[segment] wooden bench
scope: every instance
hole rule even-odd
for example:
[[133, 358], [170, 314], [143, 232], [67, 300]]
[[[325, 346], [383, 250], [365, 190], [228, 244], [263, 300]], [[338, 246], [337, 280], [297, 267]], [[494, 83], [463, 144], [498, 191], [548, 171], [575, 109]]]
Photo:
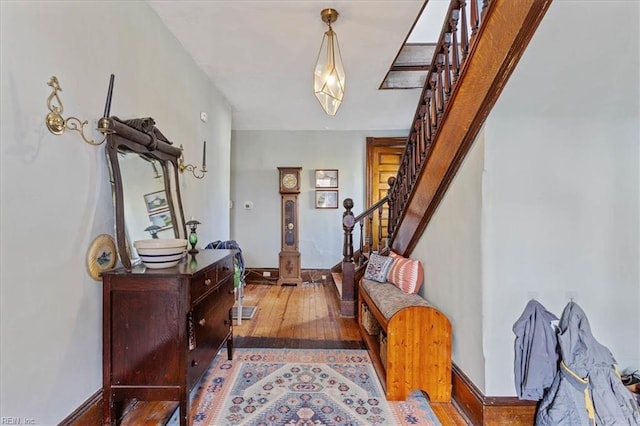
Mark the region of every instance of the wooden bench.
[[[358, 303], [358, 315], [361, 333], [385, 392], [386, 400], [405, 400], [412, 390], [423, 390], [432, 402], [449, 402], [451, 398], [451, 340], [452, 336], [451, 325], [447, 317], [419, 295], [405, 293], [392, 284], [378, 282], [362, 279], [359, 284]], [[363, 316], [373, 316], [379, 325], [378, 335], [371, 335], [363, 324]]]

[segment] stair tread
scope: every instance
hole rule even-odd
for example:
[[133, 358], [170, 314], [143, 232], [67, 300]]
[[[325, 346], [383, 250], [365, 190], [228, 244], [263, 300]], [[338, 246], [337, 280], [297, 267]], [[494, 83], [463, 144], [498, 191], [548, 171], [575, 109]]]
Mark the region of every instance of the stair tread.
[[338, 292], [340, 296], [341, 298], [342, 296], [342, 274], [338, 272], [331, 272], [332, 278]]

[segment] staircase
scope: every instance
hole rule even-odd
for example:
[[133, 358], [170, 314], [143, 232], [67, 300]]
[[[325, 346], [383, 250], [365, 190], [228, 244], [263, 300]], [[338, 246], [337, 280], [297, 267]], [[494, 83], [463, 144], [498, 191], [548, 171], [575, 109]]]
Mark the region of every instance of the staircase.
[[398, 54], [379, 88], [380, 89], [408, 89], [423, 88], [425, 84], [431, 62], [433, 58], [436, 45], [425, 43], [405, 43]]
[[[331, 270], [339, 284], [342, 317], [354, 317], [357, 298], [357, 283], [364, 273], [367, 256], [372, 250], [371, 231], [364, 226], [370, 218], [388, 207], [388, 242], [378, 242], [377, 249], [382, 252], [391, 249], [404, 256], [409, 256], [419, 240], [467, 153], [549, 6], [552, 0], [451, 0], [445, 21], [430, 64], [397, 176], [389, 181], [389, 195], [357, 216], [352, 213], [353, 201], [349, 199], [344, 200], [343, 227], [344, 232], [343, 261]], [[354, 252], [353, 231], [359, 232], [358, 249]]]

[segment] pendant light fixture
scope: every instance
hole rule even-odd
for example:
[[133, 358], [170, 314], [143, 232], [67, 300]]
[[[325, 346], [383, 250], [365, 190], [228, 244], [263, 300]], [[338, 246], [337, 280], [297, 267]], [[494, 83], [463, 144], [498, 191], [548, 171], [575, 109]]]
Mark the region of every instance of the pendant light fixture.
[[321, 15], [321, 20], [328, 25], [329, 29], [324, 33], [314, 72], [314, 92], [322, 107], [327, 114], [333, 116], [335, 115], [343, 100], [345, 83], [345, 74], [336, 33], [333, 30], [331, 24], [336, 21], [339, 15], [337, 11], [331, 8], [322, 10]]

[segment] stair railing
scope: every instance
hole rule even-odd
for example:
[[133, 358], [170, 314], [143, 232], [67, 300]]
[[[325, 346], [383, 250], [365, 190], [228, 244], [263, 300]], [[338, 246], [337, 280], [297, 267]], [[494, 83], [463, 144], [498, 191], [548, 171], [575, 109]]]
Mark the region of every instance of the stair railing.
[[[377, 214], [378, 237], [375, 251], [385, 252], [388, 248], [388, 239], [383, 237], [383, 230], [382, 226], [385, 206], [391, 207], [388, 196], [386, 196], [355, 217], [352, 211], [354, 204], [352, 199], [346, 198], [342, 204], [345, 209], [342, 220], [344, 233], [343, 246], [343, 258], [341, 266], [342, 273], [341, 304], [341, 316], [352, 317], [356, 315], [355, 311], [356, 293], [355, 284], [359, 277], [363, 275], [363, 268], [374, 250], [373, 231], [373, 219]], [[358, 250], [354, 253], [353, 234], [354, 230], [359, 231]], [[395, 177], [390, 177], [388, 181], [389, 187], [392, 187], [395, 181]], [[387, 229], [387, 235], [391, 235], [393, 229]]]
[[[437, 43], [432, 62], [428, 72], [425, 85], [421, 94], [394, 185], [391, 189], [388, 196], [393, 206], [389, 212], [389, 228], [396, 230], [421, 170], [427, 161], [440, 124], [448, 105], [449, 100], [467, 60], [469, 52], [473, 45], [486, 9], [491, 0], [482, 0], [481, 10], [479, 10], [480, 0], [452, 0], [449, 7], [440, 37]], [[390, 234], [390, 241], [393, 241], [394, 234]]]
[[[418, 177], [430, 154], [432, 145], [440, 128], [441, 120], [447, 109], [449, 99], [464, 68], [490, 0], [451, 0], [443, 26], [417, 107], [397, 175], [389, 179], [389, 190], [387, 196], [355, 217], [351, 210], [354, 204], [350, 198], [344, 199], [343, 227], [344, 233], [342, 271], [341, 315], [347, 317], [355, 317], [357, 273], [363, 274], [364, 267], [371, 252], [372, 220], [374, 213], [378, 211], [379, 241], [378, 247], [388, 251]], [[385, 206], [388, 206], [388, 235], [383, 248], [381, 239], [382, 215]], [[360, 231], [358, 251], [354, 253], [353, 232], [357, 225]], [[365, 220], [369, 220], [369, 226], [365, 227]]]
[[[385, 207], [388, 203], [388, 197], [386, 196], [355, 217], [352, 210], [354, 204], [352, 199], [348, 198], [344, 200], [343, 205], [345, 209], [343, 216], [344, 241], [343, 246], [343, 262], [354, 262], [357, 267], [363, 266], [373, 252], [382, 252], [386, 250], [388, 246], [388, 238], [383, 237], [384, 234], [382, 225]], [[353, 238], [353, 233], [354, 229], [359, 230], [358, 250], [354, 253]], [[373, 223], [375, 215], [377, 218], [377, 241], [373, 241]], [[395, 176], [388, 179], [391, 187], [395, 180]], [[387, 229], [387, 235], [391, 235], [392, 229]]]

